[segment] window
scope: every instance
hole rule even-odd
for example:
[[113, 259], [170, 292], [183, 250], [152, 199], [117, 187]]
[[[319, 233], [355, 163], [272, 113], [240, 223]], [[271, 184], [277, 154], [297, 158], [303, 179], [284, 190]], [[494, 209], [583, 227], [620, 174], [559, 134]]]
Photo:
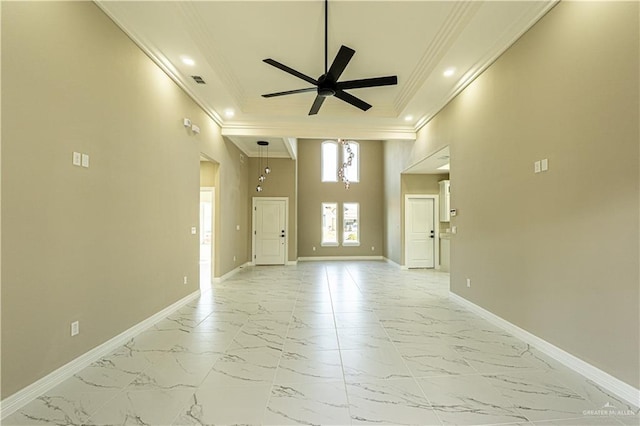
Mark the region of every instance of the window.
[[[359, 182], [359, 144], [353, 141], [349, 141], [343, 145], [342, 155], [343, 163], [347, 163], [345, 170], [345, 176], [349, 182]], [[352, 158], [351, 164], [348, 164], [348, 161], [351, 154]]]
[[337, 182], [338, 158], [338, 146], [336, 142], [330, 141], [326, 141], [322, 143], [321, 154], [321, 164], [322, 182]]
[[343, 245], [348, 246], [355, 246], [359, 245], [359, 203], [343, 203]]
[[321, 182], [338, 182], [338, 170], [343, 166], [345, 167], [344, 172], [344, 176], [348, 182], [359, 182], [359, 143], [352, 141], [345, 141], [339, 142], [329, 140], [322, 143], [321, 148]]
[[337, 223], [337, 203], [322, 203], [322, 237], [321, 246], [338, 246]]

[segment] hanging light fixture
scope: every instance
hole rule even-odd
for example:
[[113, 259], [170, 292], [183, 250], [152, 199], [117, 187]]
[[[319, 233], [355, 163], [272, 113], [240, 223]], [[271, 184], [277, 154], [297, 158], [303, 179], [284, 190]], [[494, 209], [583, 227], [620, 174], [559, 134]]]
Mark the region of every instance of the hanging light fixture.
[[350, 182], [347, 176], [347, 170], [346, 172], [347, 167], [351, 166], [353, 162], [354, 154], [351, 147], [349, 146], [349, 142], [345, 141], [341, 139], [338, 139], [338, 143], [342, 148], [344, 154], [345, 150], [347, 154], [346, 160], [343, 155], [343, 162], [341, 166], [338, 171], [338, 177], [344, 184], [347, 191], [350, 187]]
[[[258, 182], [259, 182], [256, 188], [256, 192], [263, 192], [262, 184], [265, 180], [267, 175], [271, 172], [271, 170], [268, 165], [268, 150], [269, 142], [265, 141], [257, 141], [257, 145], [259, 146], [259, 155], [258, 174], [259, 172]], [[266, 166], [263, 171], [262, 165], [263, 161], [263, 147], [266, 147], [267, 151]]]
[[265, 141], [260, 141], [263, 142], [266, 144], [266, 166], [264, 170], [264, 172], [266, 175], [270, 174], [271, 170], [269, 166], [269, 143]]

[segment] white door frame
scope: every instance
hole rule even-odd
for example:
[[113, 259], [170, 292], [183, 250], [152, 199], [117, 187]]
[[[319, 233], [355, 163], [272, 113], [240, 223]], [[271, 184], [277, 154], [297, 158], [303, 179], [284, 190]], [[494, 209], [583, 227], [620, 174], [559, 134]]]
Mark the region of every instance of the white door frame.
[[255, 258], [256, 260], [256, 208], [258, 202], [263, 201], [285, 201], [285, 223], [284, 227], [285, 231], [284, 246], [284, 265], [288, 264], [288, 250], [289, 228], [288, 229], [289, 221], [288, 219], [289, 215], [289, 197], [252, 197], [252, 228], [251, 232], [252, 238], [252, 246], [251, 265], [256, 265]]
[[440, 269], [439, 237], [439, 194], [405, 194], [404, 207], [404, 256], [402, 269], [407, 269], [410, 267], [407, 263], [408, 255], [407, 257], [408, 249], [408, 240], [409, 242], [408, 233], [408, 205], [409, 199], [433, 199], [434, 204], [433, 205], [434, 210], [433, 214], [434, 222], [434, 269]]

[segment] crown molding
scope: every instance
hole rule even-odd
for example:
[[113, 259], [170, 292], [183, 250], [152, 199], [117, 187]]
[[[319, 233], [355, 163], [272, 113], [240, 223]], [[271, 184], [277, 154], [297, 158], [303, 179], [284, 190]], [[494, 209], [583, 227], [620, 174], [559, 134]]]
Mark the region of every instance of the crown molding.
[[279, 137], [286, 138], [295, 135], [295, 137], [309, 139], [332, 138], [338, 137], [359, 140], [416, 140], [416, 132], [412, 126], [402, 127], [363, 127], [357, 128], [348, 123], [328, 126], [321, 124], [311, 124], [301, 123], [277, 125], [266, 123], [236, 123], [223, 125], [221, 131], [221, 135], [231, 138], [234, 136]]

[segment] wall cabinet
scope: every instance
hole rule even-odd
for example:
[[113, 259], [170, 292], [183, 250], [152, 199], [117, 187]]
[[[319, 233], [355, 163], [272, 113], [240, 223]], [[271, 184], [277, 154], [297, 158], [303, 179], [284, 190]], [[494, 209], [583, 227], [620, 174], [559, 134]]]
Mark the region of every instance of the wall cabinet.
[[439, 182], [439, 204], [440, 208], [439, 217], [440, 222], [450, 222], [450, 180], [444, 180]]

